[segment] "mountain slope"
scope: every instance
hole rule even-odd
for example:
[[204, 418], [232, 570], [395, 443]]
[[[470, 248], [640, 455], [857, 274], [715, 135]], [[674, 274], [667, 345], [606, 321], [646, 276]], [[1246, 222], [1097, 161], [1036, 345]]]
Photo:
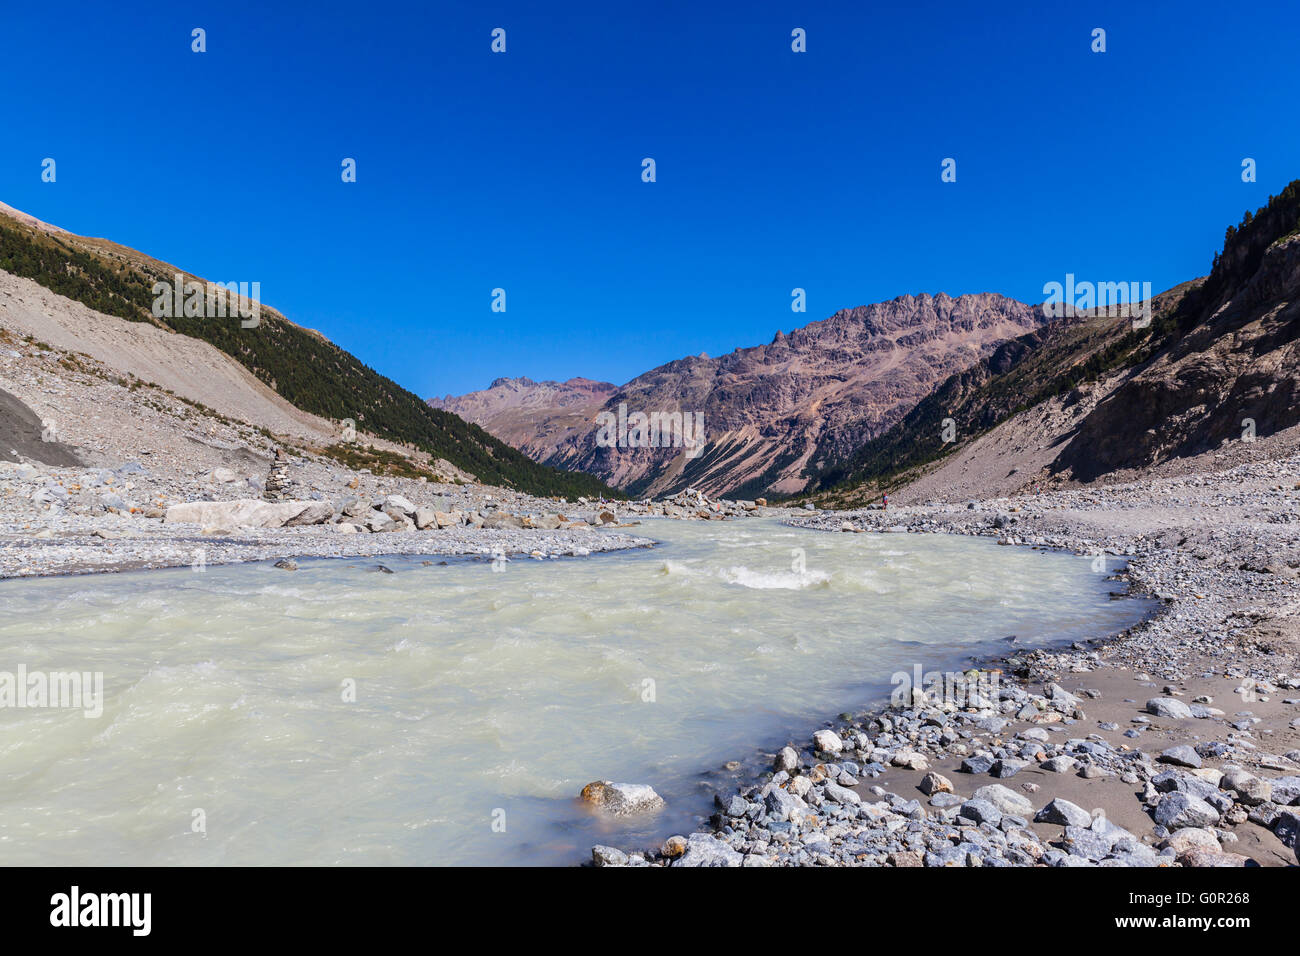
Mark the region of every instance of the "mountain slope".
[[1199, 454], [1244, 435], [1262, 438], [1300, 423], [1300, 181], [1295, 181], [1253, 216], [1248, 212], [1239, 229], [1229, 229], [1223, 249], [1205, 283], [1188, 294], [1164, 322], [1165, 347], [1135, 375], [1119, 385], [1082, 421], [1077, 435], [1052, 464], [1051, 472], [1087, 481], [1120, 469], [1144, 468], [1168, 459]]
[[[908, 486], [909, 496], [942, 497], [1013, 491], [1043, 481], [1088, 481], [1126, 470], [1138, 470], [1209, 451], [1244, 434], [1243, 419], [1253, 419], [1255, 434], [1262, 438], [1300, 423], [1300, 398], [1297, 299], [1300, 294], [1300, 185], [1297, 181], [1256, 214], [1247, 213], [1240, 228], [1230, 227], [1208, 278], [1183, 284], [1153, 299], [1151, 326], [1135, 330], [1128, 320], [1091, 314], [1055, 321], [998, 349], [991, 357], [945, 381], [895, 426], [819, 473], [810, 487], [824, 504], [858, 504], [884, 489]], [[953, 418], [956, 441], [942, 442], [942, 421]]]
[[581, 431], [592, 422], [606, 400], [618, 390], [616, 385], [583, 378], [573, 378], [565, 382], [546, 381], [536, 382], [526, 377], [495, 379], [487, 389], [458, 396], [428, 399], [430, 405], [453, 413], [480, 426], [536, 460], [543, 460], [553, 454], [556, 446], [568, 434]]
[[[952, 296], [904, 296], [889, 302], [844, 311], [786, 334], [779, 331], [770, 344], [738, 350], [716, 359], [701, 356], [679, 359], [645, 373], [617, 389], [600, 405], [572, 405], [562, 423], [558, 415], [486, 413], [457, 402], [453, 406], [548, 464], [588, 472], [634, 496], [668, 494], [691, 485], [708, 493], [742, 497], [798, 492], [822, 461], [849, 454], [864, 438], [886, 429], [949, 373], [968, 367], [1006, 340], [1038, 327], [1045, 319], [1041, 309], [993, 294]], [[598, 442], [597, 413], [616, 413], [625, 405], [627, 412], [703, 414], [706, 445], [693, 459], [683, 447], [602, 447]]]
[[315, 332], [296, 325], [263, 304], [258, 326], [244, 329], [239, 320], [152, 316], [154, 281], [171, 282], [175, 274], [200, 283], [204, 280], [133, 250], [105, 240], [76, 236], [27, 218], [16, 218], [0, 210], [0, 270], [37, 281], [50, 290], [103, 313], [205, 341], [229, 355], [288, 402], [302, 410], [333, 421], [354, 420], [358, 431], [424, 451], [476, 476], [479, 481], [543, 495], [610, 494], [609, 489], [588, 475], [568, 473], [542, 466], [490, 434], [447, 411], [432, 408], [411, 393]]

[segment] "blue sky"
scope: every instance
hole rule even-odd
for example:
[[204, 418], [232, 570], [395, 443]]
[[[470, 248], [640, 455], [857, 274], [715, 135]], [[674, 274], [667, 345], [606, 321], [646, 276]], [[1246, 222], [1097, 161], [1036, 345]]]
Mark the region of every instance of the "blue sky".
[[[1227, 227], [1300, 174], [1294, 67], [1300, 3], [1075, 3], [483, 3], [281, 4], [225, 2], [10, 4], [3, 17], [0, 200], [81, 234], [106, 236], [216, 280], [260, 281], [264, 300], [425, 397], [478, 389], [500, 374], [563, 379], [577, 374], [621, 383], [661, 362], [703, 351], [715, 356], [847, 308], [917, 292], [998, 292], [1037, 303], [1048, 280], [1149, 281], [1159, 290], [1206, 271]], [[807, 289], [807, 314], [790, 312], [792, 288]], [[191, 28], [207, 30], [207, 53], [191, 53]], [[342, 158], [358, 160], [357, 183], [341, 182]], [[506, 28], [507, 53], [492, 54], [490, 31]], [[957, 182], [941, 183], [941, 160], [957, 159]], [[1258, 182], [1241, 182], [1242, 158], [1257, 160]], [[40, 182], [43, 158], [56, 158], [57, 182]], [[791, 52], [793, 28], [807, 30], [807, 53]], [[641, 182], [642, 158], [656, 160], [657, 182]], [[1089, 50], [1095, 27], [1106, 29], [1106, 53]], [[490, 311], [495, 287], [506, 289], [507, 312]]]

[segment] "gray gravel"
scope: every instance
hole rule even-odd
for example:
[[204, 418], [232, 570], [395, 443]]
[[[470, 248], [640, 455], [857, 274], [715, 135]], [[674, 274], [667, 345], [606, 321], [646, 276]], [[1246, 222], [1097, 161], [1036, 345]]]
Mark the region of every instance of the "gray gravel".
[[[717, 793], [717, 812], [689, 837], [673, 837], [658, 848], [592, 856], [596, 865], [1181, 866], [1189, 867], [1295, 863], [1300, 829], [1300, 753], [1293, 721], [1299, 685], [1300, 458], [1294, 457], [1214, 473], [983, 501], [796, 515], [788, 524], [834, 533], [951, 533], [995, 537], [999, 543], [1096, 555], [1115, 576], [1117, 591], [1157, 597], [1161, 610], [1141, 626], [1064, 652], [1018, 651], [1003, 659], [998, 697], [972, 706], [885, 707], [832, 722], [771, 756], [768, 770], [753, 769], [750, 783]], [[1133, 697], [1103, 700], [1101, 692], [1070, 693], [1062, 683], [1083, 680], [1116, 684]], [[1213, 682], [1230, 696], [1221, 709], [1205, 694], [1182, 700], [1184, 684]], [[1071, 787], [1101, 802], [1090, 812], [1061, 793]], [[881, 787], [871, 781], [901, 777], [908, 786]]]

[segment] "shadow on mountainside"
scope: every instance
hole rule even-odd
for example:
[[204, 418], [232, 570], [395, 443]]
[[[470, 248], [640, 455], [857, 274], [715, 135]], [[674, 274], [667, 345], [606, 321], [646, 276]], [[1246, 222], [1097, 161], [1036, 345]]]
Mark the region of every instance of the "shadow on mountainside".
[[72, 447], [56, 441], [43, 441], [43, 424], [36, 414], [18, 398], [5, 390], [0, 389], [0, 460], [17, 462], [25, 458], [42, 464], [59, 467], [75, 467], [85, 464]]

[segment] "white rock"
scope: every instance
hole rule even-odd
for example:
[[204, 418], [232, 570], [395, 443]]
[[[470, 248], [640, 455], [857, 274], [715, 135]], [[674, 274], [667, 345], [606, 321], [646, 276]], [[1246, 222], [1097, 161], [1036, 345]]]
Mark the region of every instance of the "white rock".
[[385, 500], [385, 508], [393, 508], [399, 510], [405, 514], [413, 514], [416, 510], [416, 506], [407, 499], [399, 495], [393, 494], [387, 496]]
[[665, 804], [664, 800], [648, 785], [613, 783], [606, 781], [596, 781], [583, 788], [580, 796], [583, 801], [613, 815], [626, 815], [661, 809]]
[[1000, 812], [1028, 819], [1032, 817], [1034, 813], [1032, 804], [1027, 798], [999, 784], [991, 784], [977, 789], [973, 794], [973, 798], [986, 800], [993, 804]]
[[311, 517], [311, 523], [327, 520], [333, 508], [323, 502], [303, 501], [269, 502], [255, 499], [240, 499], [235, 501], [215, 502], [190, 502], [173, 505], [167, 509], [164, 520], [167, 524], [190, 523], [219, 528], [247, 527], [262, 528], [280, 528], [301, 517]]
[[827, 753], [840, 753], [844, 750], [843, 743], [837, 734], [829, 730], [819, 730], [813, 734], [813, 742], [815, 750]]

